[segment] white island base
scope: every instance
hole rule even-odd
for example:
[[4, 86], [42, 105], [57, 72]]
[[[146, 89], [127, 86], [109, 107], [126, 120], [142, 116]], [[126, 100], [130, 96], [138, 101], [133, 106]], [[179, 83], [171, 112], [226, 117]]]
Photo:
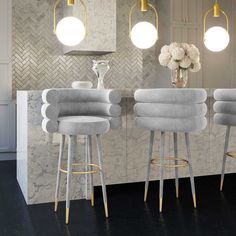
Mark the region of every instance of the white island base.
[[[41, 95], [42, 91], [17, 91], [17, 179], [27, 204], [36, 204], [40, 203], [53, 202], [55, 189], [57, 164], [59, 151], [59, 135], [55, 134], [52, 141], [48, 134], [44, 133], [41, 127], [42, 116], [40, 111], [42, 103]], [[111, 130], [103, 136], [105, 173], [106, 177], [106, 184], [115, 184], [137, 182], [144, 181], [146, 176], [147, 156], [147, 151], [149, 139], [149, 132], [135, 127], [133, 111], [134, 100], [131, 96], [125, 95], [122, 99], [122, 127], [117, 130]], [[208, 124], [205, 130], [196, 134], [190, 134], [190, 145], [192, 156], [194, 176], [200, 176], [220, 174], [221, 170], [225, 132], [226, 128], [223, 126], [213, 124], [212, 120], [213, 114], [212, 108], [214, 101], [212, 97], [212, 91], [208, 90], [208, 98], [207, 102], [208, 110], [207, 116]], [[72, 199], [79, 199], [88, 198], [87, 191], [86, 176], [73, 176], [71, 189], [72, 195]], [[173, 154], [173, 138], [169, 133], [166, 138], [166, 144], [165, 155], [169, 156]], [[84, 140], [81, 136], [78, 141], [78, 154], [77, 161], [84, 161]], [[226, 167], [226, 173], [236, 172], [236, 161], [228, 157]], [[185, 156], [185, 148], [183, 134], [180, 134], [178, 139], [179, 143], [179, 156]], [[233, 127], [231, 134], [229, 148], [236, 150], [236, 131]], [[59, 200], [65, 200], [65, 176], [62, 175], [60, 198]], [[164, 179], [174, 178], [174, 169], [165, 169]], [[152, 167], [151, 174], [151, 180], [158, 180], [158, 167]], [[188, 168], [180, 168], [179, 173], [179, 177], [189, 177]], [[154, 151], [158, 154], [159, 138], [160, 134], [156, 131]], [[100, 185], [100, 179], [98, 174], [94, 174], [94, 179], [95, 185]], [[93, 161], [97, 163], [96, 147], [93, 150]], [[227, 184], [227, 175], [224, 183]], [[173, 195], [174, 193], [174, 181], [173, 183]], [[180, 181], [180, 192], [181, 190], [181, 179]]]

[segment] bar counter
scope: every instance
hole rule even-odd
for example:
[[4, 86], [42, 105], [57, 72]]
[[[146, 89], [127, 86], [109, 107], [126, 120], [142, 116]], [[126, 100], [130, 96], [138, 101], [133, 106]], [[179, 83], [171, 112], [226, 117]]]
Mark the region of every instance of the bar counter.
[[[34, 204], [50, 202], [54, 202], [54, 196], [59, 148], [59, 135], [49, 135], [44, 132], [41, 127], [41, 123], [42, 119], [41, 112], [42, 101], [41, 97], [42, 91], [30, 91], [17, 91], [17, 179], [22, 191], [27, 204]], [[135, 127], [133, 110], [134, 100], [132, 90], [122, 90], [122, 99], [121, 103], [122, 111], [122, 127], [116, 130], [111, 130], [103, 136], [106, 182], [109, 185], [144, 181], [146, 175], [147, 155], [147, 151], [149, 139], [149, 132]], [[221, 170], [225, 131], [225, 127], [214, 124], [212, 120], [213, 116], [213, 106], [214, 100], [212, 96], [214, 89], [207, 89], [208, 96], [207, 103], [208, 110], [207, 115], [208, 125], [204, 131], [190, 135], [190, 145], [192, 156], [194, 176], [216, 175], [220, 174]], [[85, 176], [72, 176], [72, 199], [81, 199], [88, 198], [87, 193], [88, 191], [87, 180]], [[78, 137], [78, 151], [77, 162], [84, 162], [84, 136]], [[172, 143], [173, 139], [172, 135], [168, 134], [166, 138], [166, 145], [165, 156], [173, 156]], [[185, 157], [185, 149], [183, 135], [181, 134], [178, 139], [179, 145], [179, 156]], [[226, 166], [226, 173], [235, 172], [236, 168], [236, 162], [228, 158]], [[236, 150], [236, 133], [233, 127], [229, 147]], [[65, 176], [62, 175], [61, 187], [60, 200], [65, 200]], [[152, 167], [151, 172], [151, 180], [158, 180], [158, 167]], [[166, 169], [164, 179], [174, 178], [174, 169]], [[159, 135], [157, 131], [154, 146], [154, 154], [158, 155]], [[179, 173], [179, 177], [188, 177], [188, 168], [180, 168]], [[95, 185], [100, 185], [99, 175], [97, 173], [94, 177]], [[94, 162], [97, 163], [96, 147], [93, 151]], [[181, 179], [180, 181], [180, 192], [181, 190]]]

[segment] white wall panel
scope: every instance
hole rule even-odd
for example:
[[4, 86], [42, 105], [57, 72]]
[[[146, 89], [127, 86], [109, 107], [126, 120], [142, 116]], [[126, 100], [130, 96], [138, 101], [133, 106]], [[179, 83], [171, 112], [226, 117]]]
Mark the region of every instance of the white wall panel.
[[8, 152], [15, 151], [15, 140], [14, 136], [15, 126], [15, 106], [14, 102], [2, 101], [0, 101], [0, 130], [1, 128], [0, 137], [0, 152]]
[[11, 64], [9, 63], [4, 63], [6, 64], [0, 63], [0, 100], [10, 100], [11, 98], [11, 81], [8, 80], [11, 80]]
[[8, 62], [10, 61], [11, 49], [11, 8], [11, 0], [1, 0], [0, 3], [0, 43], [0, 64], [1, 62], [2, 61]]
[[[171, 42], [183, 42], [195, 44], [199, 49], [202, 56], [202, 0], [171, 0]], [[189, 72], [189, 87], [202, 87], [202, 71], [197, 73], [193, 73]]]
[[12, 100], [12, 64], [11, 59], [12, 37], [12, 0], [0, 0], [0, 152], [11, 152], [15, 151], [15, 145], [16, 147], [15, 141], [16, 137], [15, 136], [15, 104]]

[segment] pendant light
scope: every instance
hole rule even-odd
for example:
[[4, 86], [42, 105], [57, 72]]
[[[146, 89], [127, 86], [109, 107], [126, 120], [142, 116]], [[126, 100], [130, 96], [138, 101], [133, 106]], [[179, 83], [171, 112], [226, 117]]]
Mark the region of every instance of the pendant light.
[[[230, 40], [229, 31], [229, 22], [227, 14], [221, 9], [219, 4], [218, 1], [215, 1], [213, 8], [209, 9], [205, 14], [204, 19], [204, 43], [207, 49], [214, 52], [219, 52], [225, 49], [228, 45]], [[206, 31], [206, 21], [207, 17], [210, 12], [213, 12], [213, 17], [220, 17], [222, 13], [226, 20], [226, 29], [220, 26], [214, 26], [210, 28]]]
[[[82, 42], [83, 40], [86, 36], [87, 14], [86, 6], [83, 0], [79, 0], [84, 10], [84, 20], [85, 24], [79, 19], [76, 17], [71, 16], [62, 18], [57, 24], [56, 21], [56, 10], [61, 0], [57, 0], [55, 3], [54, 8], [54, 32], [61, 43], [67, 46], [75, 46]], [[75, 4], [75, 0], [67, 0], [67, 6], [72, 8]]]
[[[148, 3], [148, 0], [139, 0], [131, 7], [129, 15], [129, 37], [130, 37], [133, 44], [138, 48], [142, 49], [146, 49], [152, 47], [156, 42], [158, 38], [158, 14], [155, 8], [152, 4]], [[132, 15], [134, 10], [138, 5], [139, 3], [140, 11], [142, 12], [146, 12], [150, 9], [154, 11], [155, 15], [155, 27], [152, 23], [145, 21], [143, 21], [139, 22], [132, 27]]]

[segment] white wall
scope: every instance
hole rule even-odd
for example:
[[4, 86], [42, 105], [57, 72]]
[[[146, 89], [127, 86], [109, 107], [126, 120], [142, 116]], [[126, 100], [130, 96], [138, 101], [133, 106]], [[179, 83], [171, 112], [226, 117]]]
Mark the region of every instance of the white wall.
[[[12, 41], [12, 0], [1, 0], [0, 3], [0, 64], [0, 152], [15, 152], [15, 105], [12, 99], [12, 65], [11, 61]], [[0, 159], [1, 161], [1, 154]]]

